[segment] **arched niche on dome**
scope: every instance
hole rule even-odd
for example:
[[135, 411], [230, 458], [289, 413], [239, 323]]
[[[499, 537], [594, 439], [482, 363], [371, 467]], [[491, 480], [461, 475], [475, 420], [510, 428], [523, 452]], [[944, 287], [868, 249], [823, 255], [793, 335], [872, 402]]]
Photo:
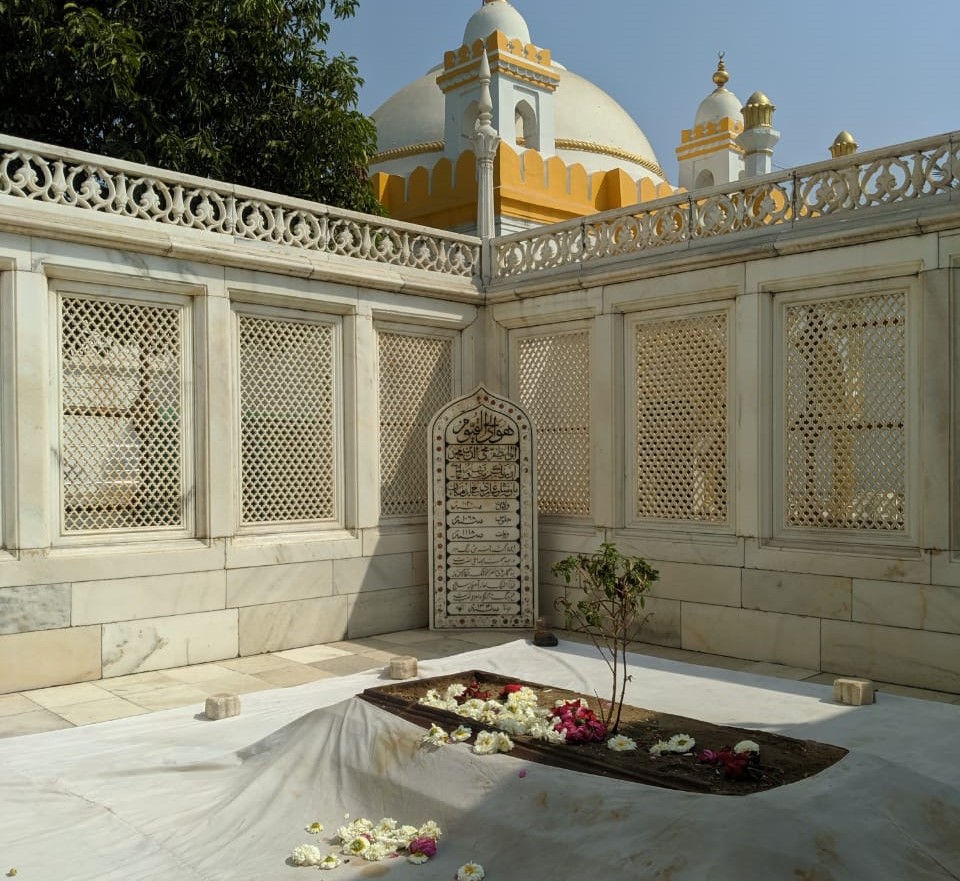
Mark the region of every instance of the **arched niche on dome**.
[[516, 141], [517, 146], [527, 149], [540, 150], [540, 129], [536, 111], [526, 99], [522, 99], [515, 105], [515, 119]]

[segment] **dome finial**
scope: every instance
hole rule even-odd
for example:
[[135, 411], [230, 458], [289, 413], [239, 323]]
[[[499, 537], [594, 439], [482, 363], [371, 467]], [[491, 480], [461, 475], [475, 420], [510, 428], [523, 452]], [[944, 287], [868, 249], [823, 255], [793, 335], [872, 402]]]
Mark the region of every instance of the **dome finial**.
[[713, 82], [716, 84], [718, 90], [723, 89], [730, 78], [729, 74], [726, 70], [724, 61], [725, 53], [723, 50], [718, 53], [718, 66], [712, 77]]

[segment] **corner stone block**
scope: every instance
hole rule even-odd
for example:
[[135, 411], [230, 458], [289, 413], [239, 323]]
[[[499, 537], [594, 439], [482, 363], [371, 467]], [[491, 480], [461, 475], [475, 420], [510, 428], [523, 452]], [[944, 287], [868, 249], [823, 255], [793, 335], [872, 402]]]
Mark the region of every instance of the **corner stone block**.
[[860, 706], [875, 703], [875, 687], [873, 682], [867, 679], [845, 678], [836, 678], [833, 684], [833, 702], [854, 706]]
[[205, 714], [209, 720], [216, 720], [238, 716], [240, 713], [240, 700], [238, 696], [234, 694], [224, 693], [218, 693], [207, 698], [205, 704]]

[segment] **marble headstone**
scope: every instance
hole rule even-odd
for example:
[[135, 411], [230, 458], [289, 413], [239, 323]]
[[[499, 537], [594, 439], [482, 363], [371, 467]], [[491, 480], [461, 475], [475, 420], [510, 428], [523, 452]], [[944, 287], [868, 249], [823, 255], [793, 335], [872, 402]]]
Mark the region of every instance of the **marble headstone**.
[[537, 611], [536, 499], [534, 473], [534, 438], [531, 420], [516, 403], [494, 395], [482, 387], [444, 407], [432, 420], [430, 434], [432, 470], [430, 483], [431, 591], [430, 627], [434, 629], [479, 628], [532, 629]]

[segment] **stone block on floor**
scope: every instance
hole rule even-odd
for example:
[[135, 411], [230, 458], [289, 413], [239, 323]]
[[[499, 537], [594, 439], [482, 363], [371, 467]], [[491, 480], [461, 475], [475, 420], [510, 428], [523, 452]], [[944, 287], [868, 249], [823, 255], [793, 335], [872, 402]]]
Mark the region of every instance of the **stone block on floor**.
[[205, 714], [208, 719], [213, 720], [218, 720], [238, 716], [241, 711], [240, 699], [238, 695], [226, 693], [220, 693], [207, 697], [205, 704]]
[[867, 679], [851, 678], [836, 678], [833, 683], [833, 698], [834, 702], [852, 706], [860, 706], [875, 703], [875, 687], [873, 682]]

